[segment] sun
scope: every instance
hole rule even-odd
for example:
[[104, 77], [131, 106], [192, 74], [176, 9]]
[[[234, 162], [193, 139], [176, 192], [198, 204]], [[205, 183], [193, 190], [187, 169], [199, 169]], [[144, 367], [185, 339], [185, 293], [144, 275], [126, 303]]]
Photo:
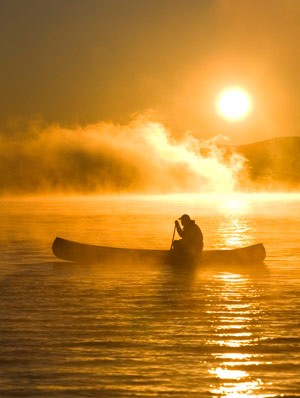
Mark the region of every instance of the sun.
[[250, 95], [246, 90], [241, 87], [237, 86], [234, 86], [223, 89], [218, 95], [216, 101], [216, 106], [218, 114], [229, 121], [233, 122], [240, 121], [244, 119], [251, 113], [252, 109], [252, 99]]

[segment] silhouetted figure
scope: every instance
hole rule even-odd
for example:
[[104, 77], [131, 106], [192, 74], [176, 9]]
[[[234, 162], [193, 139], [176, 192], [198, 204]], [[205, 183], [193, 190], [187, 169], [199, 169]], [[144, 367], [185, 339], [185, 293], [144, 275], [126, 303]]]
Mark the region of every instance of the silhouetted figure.
[[201, 254], [203, 249], [203, 235], [201, 230], [194, 220], [191, 220], [189, 215], [185, 214], [178, 218], [181, 222], [183, 229], [177, 220], [175, 222], [176, 229], [179, 235], [182, 239], [173, 241], [173, 246], [174, 254], [179, 257], [184, 258], [188, 260], [195, 261], [201, 258]]

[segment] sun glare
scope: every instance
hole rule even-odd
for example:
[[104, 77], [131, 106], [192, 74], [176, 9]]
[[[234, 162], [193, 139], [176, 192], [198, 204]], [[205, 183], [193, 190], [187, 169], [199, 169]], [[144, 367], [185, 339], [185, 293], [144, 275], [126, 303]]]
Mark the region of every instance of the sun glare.
[[229, 87], [222, 90], [218, 95], [216, 101], [216, 106], [218, 114], [222, 117], [232, 122], [239, 121], [247, 117], [252, 110], [252, 100], [250, 95], [247, 91], [242, 88], [237, 86], [238, 87]]

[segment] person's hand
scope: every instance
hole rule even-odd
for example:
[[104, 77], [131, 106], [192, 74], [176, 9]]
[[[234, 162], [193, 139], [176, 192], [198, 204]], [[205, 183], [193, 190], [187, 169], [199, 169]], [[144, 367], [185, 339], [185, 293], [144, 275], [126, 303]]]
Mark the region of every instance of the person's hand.
[[175, 226], [178, 227], [179, 227], [179, 223], [178, 220], [175, 220]]

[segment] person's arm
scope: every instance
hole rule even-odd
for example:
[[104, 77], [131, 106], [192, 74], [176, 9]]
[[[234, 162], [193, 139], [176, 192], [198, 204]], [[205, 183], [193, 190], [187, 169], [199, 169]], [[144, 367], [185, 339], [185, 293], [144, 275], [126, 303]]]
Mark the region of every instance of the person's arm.
[[176, 229], [180, 237], [184, 236], [183, 235], [183, 231], [182, 228], [181, 228], [179, 223], [177, 219], [175, 222]]

